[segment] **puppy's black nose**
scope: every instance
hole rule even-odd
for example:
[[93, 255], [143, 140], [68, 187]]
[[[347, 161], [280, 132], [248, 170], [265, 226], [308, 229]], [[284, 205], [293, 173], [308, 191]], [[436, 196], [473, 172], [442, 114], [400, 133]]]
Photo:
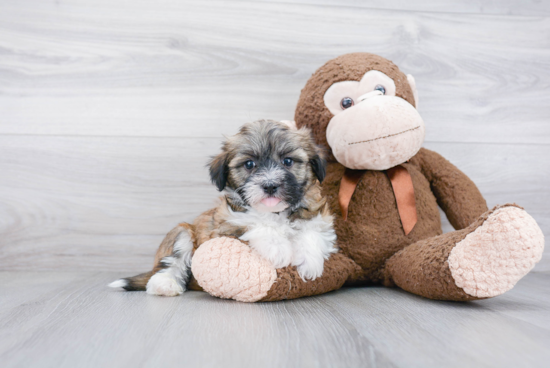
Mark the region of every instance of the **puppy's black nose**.
[[264, 192], [270, 195], [272, 195], [277, 191], [278, 187], [279, 186], [271, 185], [264, 185], [263, 188]]

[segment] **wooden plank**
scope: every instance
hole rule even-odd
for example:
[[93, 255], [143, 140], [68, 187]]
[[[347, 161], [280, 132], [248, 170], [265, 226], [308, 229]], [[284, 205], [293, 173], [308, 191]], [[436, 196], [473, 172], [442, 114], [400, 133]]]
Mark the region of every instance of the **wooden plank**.
[[[466, 13], [496, 15], [521, 15], [544, 16], [550, 15], [550, 3], [544, 1], [530, 0], [501, 0], [497, 1], [487, 0], [470, 0], [466, 1], [456, 0], [372, 0], [367, 2], [359, 0], [353, 0], [343, 3], [336, 0], [300, 0], [299, 3], [315, 6], [323, 5], [332, 6], [387, 10], [403, 12], [403, 11], [455, 13]], [[295, 3], [288, 0], [267, 0], [267, 2], [286, 3]]]
[[[217, 299], [201, 292], [187, 292], [182, 297], [167, 298], [151, 296], [143, 292], [130, 293], [106, 288], [105, 284], [116, 275], [112, 273], [60, 272], [23, 273], [11, 272], [0, 275], [1, 280], [20, 280], [20, 285], [29, 287], [26, 301], [8, 310], [0, 310], [0, 358], [3, 367], [101, 367], [106, 366], [129, 367], [151, 367], [183, 365], [187, 367], [366, 367], [411, 367], [517, 366], [544, 367], [549, 359], [550, 329], [547, 306], [550, 301], [549, 274], [528, 275], [513, 291], [495, 299], [465, 303], [438, 302], [414, 296], [398, 289], [371, 287], [345, 289], [320, 296], [282, 302], [249, 304]], [[40, 295], [33, 295], [31, 287], [38, 276], [51, 290]], [[0, 294], [9, 299], [15, 294], [19, 299], [20, 291], [1, 283]], [[543, 318], [535, 324], [529, 321], [529, 314], [534, 312]]]
[[[27, 270], [19, 273], [0, 271], [0, 316], [3, 313], [10, 313], [13, 309], [25, 304], [32, 303], [48, 294], [55, 294], [60, 292], [64, 288], [71, 287], [70, 284], [80, 283], [92, 273], [86, 271], [84, 275], [73, 274], [68, 277], [65, 273], [55, 272], [48, 273], [47, 277], [43, 277], [44, 274], [39, 272]], [[0, 327], [0, 336], [5, 326], [5, 324]]]
[[[58, 293], [51, 293], [0, 315], [1, 334], [10, 338], [0, 340], [0, 358], [4, 367], [37, 365], [63, 367], [76, 365], [81, 367], [122, 366], [142, 366], [151, 367], [181, 365], [188, 367], [241, 367], [264, 366], [292, 367], [301, 366], [332, 366], [340, 361], [351, 367], [373, 361], [383, 367], [393, 366], [383, 354], [376, 352], [371, 343], [334, 317], [315, 300], [303, 303], [246, 304], [216, 299], [199, 292], [190, 292], [181, 298], [159, 298], [142, 293], [128, 293], [109, 289], [104, 285], [116, 275], [103, 273], [99, 276], [90, 275], [87, 283], [76, 282]], [[324, 349], [324, 343], [342, 347], [338, 349]]]
[[[503, 302], [499, 305], [483, 301], [467, 303], [443, 302], [429, 300], [415, 296], [401, 290], [390, 290], [382, 288], [368, 289], [359, 289], [341, 291], [339, 298], [326, 298], [327, 303], [332, 305], [364, 338], [377, 340], [375, 346], [385, 354], [392, 357], [392, 361], [399, 366], [437, 367], [442, 366], [456, 367], [473, 366], [516, 366], [520, 365], [542, 367], [550, 352], [547, 347], [550, 340], [548, 325], [541, 322], [535, 325], [501, 313], [509, 308], [510, 295], [515, 295], [515, 289], [495, 299]], [[522, 315], [527, 316], [529, 309], [538, 311], [547, 316], [548, 312], [545, 307], [548, 302], [548, 292], [543, 300], [536, 303], [529, 301], [532, 308], [524, 309]], [[525, 282], [521, 286], [524, 291], [529, 289], [529, 283]], [[524, 307], [528, 301], [522, 299]], [[532, 276], [528, 275], [526, 282]]]
[[550, 18], [536, 16], [528, 17], [386, 11], [359, 7], [241, 2], [149, 2], [115, 3], [105, 0], [94, 2], [93, 12], [87, 3], [70, 1], [60, 4], [31, 1], [4, 3], [0, 18], [4, 36], [0, 41], [5, 56], [0, 60], [0, 94], [1, 134], [197, 137], [218, 137], [220, 133], [229, 134], [244, 122], [260, 118], [291, 119], [301, 89], [312, 72], [332, 57], [352, 51], [369, 51], [391, 58], [406, 72], [416, 76], [421, 98], [420, 110], [427, 124], [427, 142], [484, 142], [549, 144], [550, 134], [547, 118], [550, 114], [550, 95], [545, 91], [550, 79]]
[[[123, 272], [138, 272], [150, 267], [153, 253], [164, 235], [180, 221], [191, 221], [200, 213], [213, 206], [218, 193], [210, 183], [205, 165], [209, 156], [218, 153], [220, 139], [165, 138], [13, 136], [0, 136], [0, 191], [3, 195], [0, 204], [0, 260], [3, 269], [20, 269], [119, 270]], [[550, 147], [545, 145], [506, 145], [430, 143], [427, 147], [440, 153], [460, 168], [476, 182], [487, 199], [489, 206], [511, 202], [520, 203], [538, 221], [547, 237], [550, 233], [549, 193], [546, 186], [550, 178]]]
[[494, 311], [528, 322], [536, 326], [550, 330], [550, 314], [547, 307], [549, 302], [548, 281], [550, 274], [547, 270], [546, 272], [533, 272], [518, 282], [518, 283], [511, 292], [507, 293], [505, 298], [493, 298], [486, 301], [483, 306]]
[[0, 178], [0, 192], [4, 193], [0, 208], [1, 227], [0, 254], [2, 268], [33, 269], [67, 267], [71, 269], [103, 269], [142, 270], [151, 264], [152, 255], [165, 234], [179, 222], [192, 220], [203, 211], [213, 207], [218, 193], [211, 184], [205, 166], [209, 156], [218, 152], [220, 141], [212, 139], [168, 139], [109, 137], [98, 138], [82, 137], [30, 137], [0, 136], [0, 166], [3, 174]]

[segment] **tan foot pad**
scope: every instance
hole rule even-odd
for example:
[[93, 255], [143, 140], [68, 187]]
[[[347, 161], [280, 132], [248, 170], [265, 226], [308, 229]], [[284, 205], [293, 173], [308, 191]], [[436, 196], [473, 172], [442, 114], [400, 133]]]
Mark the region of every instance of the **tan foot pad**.
[[266, 260], [261, 257], [247, 245], [236, 239], [228, 238], [216, 238], [203, 243], [195, 252], [192, 262], [192, 271], [193, 275], [201, 287], [210, 294], [222, 298], [246, 302], [255, 302], [265, 297], [277, 278], [277, 273], [274, 267]]
[[480, 298], [497, 296], [509, 290], [524, 276], [528, 273], [541, 258], [544, 247], [544, 237], [539, 227], [533, 218], [522, 209], [515, 207], [504, 207], [497, 210], [489, 216], [481, 226], [468, 235], [453, 248], [448, 259], [450, 269], [457, 286], [461, 288], [468, 294]]

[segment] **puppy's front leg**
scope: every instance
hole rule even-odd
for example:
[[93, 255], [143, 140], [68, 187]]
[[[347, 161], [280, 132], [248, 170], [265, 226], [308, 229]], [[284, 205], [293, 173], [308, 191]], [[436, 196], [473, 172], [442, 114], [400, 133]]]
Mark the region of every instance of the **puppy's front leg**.
[[297, 220], [294, 224], [295, 229], [297, 230], [292, 242], [294, 249], [294, 256], [292, 261], [292, 265], [297, 266], [297, 270], [300, 276], [304, 281], [309, 280], [314, 280], [323, 274], [324, 267], [324, 263], [331, 255], [339, 250], [335, 245], [336, 237], [332, 224], [332, 217], [319, 215], [309, 221], [301, 220]]
[[292, 249], [292, 245], [282, 227], [277, 228], [275, 224], [274, 226], [260, 224], [253, 227], [243, 234], [239, 239], [248, 242], [250, 247], [254, 249], [265, 259], [271, 262], [275, 268], [280, 268], [288, 266], [291, 263], [293, 250]]
[[147, 283], [146, 290], [148, 294], [164, 296], [176, 296], [181, 294], [185, 291], [191, 270], [191, 263], [193, 248], [193, 243], [191, 235], [188, 231], [182, 231], [175, 242], [173, 248], [173, 255], [162, 258], [160, 262], [165, 268], [155, 273]]

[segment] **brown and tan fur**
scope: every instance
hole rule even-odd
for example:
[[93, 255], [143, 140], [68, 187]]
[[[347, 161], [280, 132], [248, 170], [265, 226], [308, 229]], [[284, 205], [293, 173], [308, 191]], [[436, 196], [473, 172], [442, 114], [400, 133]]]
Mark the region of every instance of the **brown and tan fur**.
[[[226, 194], [219, 199], [219, 204], [198, 216], [192, 224], [182, 223], [169, 232], [160, 245], [156, 253], [152, 271], [123, 279], [128, 283], [123, 288], [129, 291], [145, 290], [148, 282], [154, 274], [167, 267], [163, 260], [174, 255], [174, 245], [182, 233], [188, 233], [193, 243], [193, 253], [200, 245], [209, 240], [220, 237], [231, 237], [238, 238], [246, 232], [248, 228], [233, 225], [228, 220], [233, 212], [246, 212], [250, 204], [237, 193], [247, 182], [251, 174], [243, 165], [249, 158], [269, 154], [274, 161], [280, 161], [279, 152], [283, 151], [285, 157], [292, 156], [295, 162], [288, 170], [300, 185], [301, 193], [298, 203], [290, 203], [289, 219], [293, 221], [298, 220], [309, 220], [320, 214], [324, 217], [331, 216], [329, 207], [321, 192], [320, 181], [324, 178], [325, 162], [323, 153], [314, 142], [308, 129], [297, 130], [275, 121], [265, 120], [244, 125], [238, 134], [228, 138], [222, 145], [222, 152], [211, 160], [209, 166], [212, 181], [220, 191], [225, 190]], [[196, 290], [201, 289], [191, 276], [187, 287]], [[267, 146], [273, 148], [268, 152], [258, 152], [265, 151]]]

